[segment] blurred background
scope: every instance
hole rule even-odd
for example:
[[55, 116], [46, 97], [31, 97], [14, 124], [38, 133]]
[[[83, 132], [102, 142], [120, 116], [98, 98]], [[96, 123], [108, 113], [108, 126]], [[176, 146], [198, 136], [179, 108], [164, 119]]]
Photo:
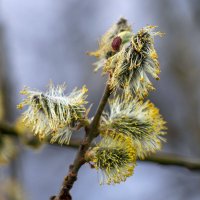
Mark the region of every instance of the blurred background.
[[[156, 38], [155, 45], [158, 52], [161, 68], [161, 80], [154, 83], [157, 90], [151, 93], [150, 98], [159, 108], [167, 123], [168, 129], [167, 142], [164, 146], [163, 151], [170, 152], [194, 158], [200, 158], [200, 92], [199, 88], [200, 82], [200, 2], [196, 0], [169, 0], [165, 1], [155, 0], [144, 1], [136, 0], [98, 0], [94, 1], [90, 0], [36, 0], [32, 1], [22, 0], [0, 0], [0, 102], [4, 98], [4, 120], [13, 124], [21, 112], [16, 110], [16, 105], [22, 100], [19, 91], [25, 86], [45, 90], [50, 79], [56, 84], [66, 82], [68, 86], [66, 91], [70, 92], [76, 86], [81, 87], [84, 83], [89, 89], [89, 102], [94, 103], [92, 110], [93, 113], [102, 93], [106, 79], [101, 77], [101, 72], [94, 73], [92, 64], [96, 59], [87, 56], [86, 52], [97, 49], [97, 41], [106, 30], [121, 17], [127, 18], [135, 32], [144, 26], [149, 24], [158, 26], [159, 30], [167, 34], [162, 38]], [[125, 182], [115, 186], [99, 186], [96, 170], [91, 170], [87, 164], [80, 171], [79, 177], [72, 190], [74, 200], [94, 200], [106, 199], [125, 200], [136, 199], [145, 200], [149, 199], [160, 200], [200, 200], [200, 173], [190, 171], [184, 168], [172, 166], [163, 166], [142, 162], [138, 162], [134, 175]], [[15, 140], [15, 147], [17, 144], [17, 153], [9, 164], [0, 166], [0, 200], [42, 200], [47, 199], [58, 192], [69, 165], [73, 160], [76, 150], [72, 148], [64, 148], [48, 145], [39, 150], [35, 151], [24, 147]]]

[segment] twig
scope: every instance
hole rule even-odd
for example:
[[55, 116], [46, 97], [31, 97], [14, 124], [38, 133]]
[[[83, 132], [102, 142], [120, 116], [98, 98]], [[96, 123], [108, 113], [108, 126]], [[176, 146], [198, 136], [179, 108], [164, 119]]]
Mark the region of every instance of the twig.
[[[106, 104], [106, 102], [110, 94], [108, 88], [106, 88], [104, 95], [98, 108], [95, 116], [90, 126], [86, 128], [86, 132], [87, 132], [85, 137], [82, 141], [78, 139], [71, 140], [69, 146], [72, 147], [79, 148], [78, 152], [73, 164], [71, 165], [70, 165], [68, 174], [64, 179], [62, 187], [58, 196], [55, 196], [51, 197], [51, 200], [67, 200], [71, 199], [71, 196], [69, 192], [77, 178], [78, 172], [81, 166], [85, 163], [84, 156], [85, 153], [90, 146], [93, 146], [92, 141], [94, 138], [98, 136], [98, 127], [101, 114]], [[200, 159], [190, 158], [185, 156], [177, 155], [173, 153], [167, 153], [161, 152], [159, 153], [148, 157], [144, 159], [146, 160], [140, 160], [143, 162], [150, 162], [157, 163], [163, 165], [179, 166], [182, 167], [186, 168], [190, 170], [200, 170]], [[4, 122], [0, 122], [0, 135], [7, 135], [13, 137], [19, 137], [19, 135], [15, 129], [15, 128], [11, 126], [11, 125]]]
[[[162, 152], [158, 152], [160, 153], [153, 154], [147, 157], [143, 160], [139, 160], [139, 161], [144, 162], [149, 162], [156, 163], [161, 165], [165, 165], [178, 166], [186, 168], [193, 171], [197, 170], [198, 172], [200, 169], [200, 158], [193, 158], [185, 156], [172, 153]], [[80, 140], [78, 139], [73, 139], [72, 141], [71, 139], [69, 146], [73, 148], [77, 148], [80, 144]], [[94, 144], [89, 145], [92, 146], [94, 146]]]
[[18, 135], [18, 134], [14, 127], [11, 127], [13, 126], [9, 124], [4, 122], [0, 122], [0, 136], [3, 135], [13, 136], [17, 137]]
[[177, 155], [173, 153], [167, 153], [161, 152], [163, 153], [158, 153], [154, 155], [152, 155], [148, 157], [143, 161], [147, 162], [151, 162], [156, 163], [163, 165], [172, 165], [177, 166], [184, 167], [190, 170], [200, 170], [200, 159], [187, 157], [185, 156]]

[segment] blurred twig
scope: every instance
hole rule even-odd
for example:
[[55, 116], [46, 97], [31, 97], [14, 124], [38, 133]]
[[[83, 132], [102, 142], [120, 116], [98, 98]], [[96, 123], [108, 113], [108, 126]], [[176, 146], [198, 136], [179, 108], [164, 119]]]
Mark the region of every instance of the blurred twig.
[[[183, 156], [172, 153], [167, 153], [161, 152], [153, 155], [151, 155], [144, 160], [140, 160], [143, 162], [150, 162], [157, 163], [163, 165], [167, 165], [178, 166], [186, 168], [190, 170], [200, 170], [200, 159]], [[0, 122], [0, 135], [8, 135], [12, 137], [19, 137], [19, 135], [15, 129], [9, 124], [4, 122]], [[77, 148], [80, 146], [81, 140], [77, 139], [72, 139], [67, 147], [69, 146], [70, 147]], [[59, 144], [54, 144], [57, 145]]]
[[[5, 43], [4, 31], [4, 27], [3, 24], [0, 24], [0, 87], [1, 103], [0, 107], [1, 111], [1, 117], [0, 121], [4, 121], [3, 120], [11, 122], [14, 118], [13, 107], [12, 109], [13, 103], [12, 105], [13, 98], [11, 98], [12, 90], [12, 79], [13, 79], [11, 71], [9, 64], [9, 60], [7, 56], [7, 47]], [[13, 156], [9, 163], [7, 172], [10, 178], [10, 179], [14, 180], [19, 181], [20, 177], [19, 178], [20, 166], [20, 148], [18, 144], [18, 137], [13, 137], [12, 143], [18, 147], [17, 155], [19, 156]], [[3, 134], [15, 136], [15, 131], [13, 127], [6, 124], [5, 126], [1, 126], [0, 131], [0, 136]], [[9, 191], [12, 197], [16, 197], [19, 195], [18, 194], [14, 187], [11, 187]], [[16, 148], [12, 146], [8, 149], [12, 150], [10, 149]]]
[[147, 162], [151, 162], [156, 163], [163, 165], [172, 165], [177, 166], [184, 167], [190, 170], [200, 170], [200, 159], [192, 158], [175, 154], [173, 153], [167, 153], [161, 152], [154, 155], [152, 155], [148, 157], [143, 161]]
[[17, 132], [14, 127], [11, 127], [13, 126], [9, 124], [4, 122], [0, 122], [0, 137], [2, 135], [13, 136], [18, 137], [19, 136]]

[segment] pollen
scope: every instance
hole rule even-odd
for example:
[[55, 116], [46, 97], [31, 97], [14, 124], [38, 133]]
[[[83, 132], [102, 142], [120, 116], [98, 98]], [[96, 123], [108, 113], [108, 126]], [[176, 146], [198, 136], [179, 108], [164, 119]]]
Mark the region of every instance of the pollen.
[[23, 108], [23, 104], [21, 103], [17, 105], [17, 109], [22, 110]]
[[150, 52], [150, 57], [153, 59], [158, 59], [158, 56], [156, 51], [154, 50]]

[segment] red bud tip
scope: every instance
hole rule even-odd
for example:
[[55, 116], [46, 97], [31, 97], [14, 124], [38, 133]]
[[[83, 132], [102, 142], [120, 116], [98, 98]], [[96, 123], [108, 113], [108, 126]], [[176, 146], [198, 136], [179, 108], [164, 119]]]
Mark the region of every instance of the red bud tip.
[[122, 42], [122, 39], [118, 36], [117, 38], [116, 36], [113, 40], [112, 45], [111, 45], [114, 51], [118, 51]]

